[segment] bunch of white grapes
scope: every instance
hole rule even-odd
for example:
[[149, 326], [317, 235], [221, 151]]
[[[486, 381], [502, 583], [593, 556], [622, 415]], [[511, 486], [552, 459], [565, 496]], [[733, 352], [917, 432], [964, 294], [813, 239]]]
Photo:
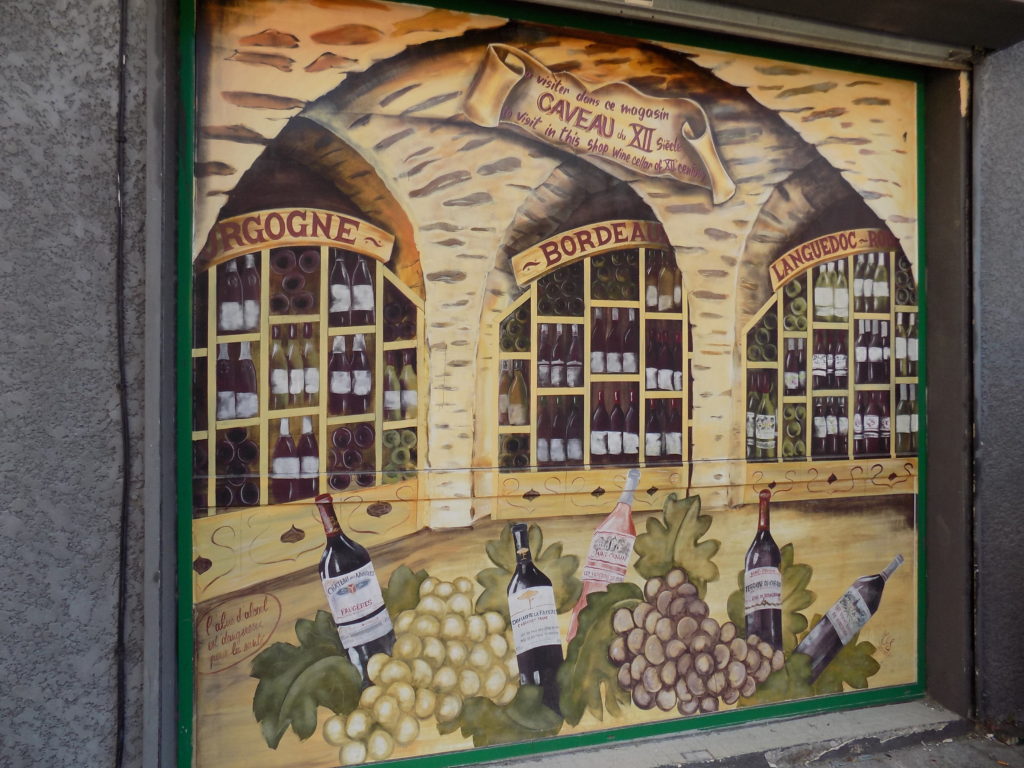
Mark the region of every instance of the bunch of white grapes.
[[482, 695], [500, 706], [512, 701], [518, 689], [518, 667], [506, 619], [498, 612], [473, 613], [473, 581], [463, 576], [450, 583], [429, 577], [420, 584], [417, 608], [401, 612], [395, 622], [396, 639], [391, 655], [377, 654], [368, 660], [367, 673], [372, 684], [363, 690], [357, 708], [347, 715], [334, 715], [325, 721], [322, 735], [329, 744], [340, 747], [340, 759], [343, 766], [387, 759], [396, 746], [408, 745], [420, 735], [420, 721], [434, 717], [440, 723], [450, 722], [461, 714], [464, 699]]

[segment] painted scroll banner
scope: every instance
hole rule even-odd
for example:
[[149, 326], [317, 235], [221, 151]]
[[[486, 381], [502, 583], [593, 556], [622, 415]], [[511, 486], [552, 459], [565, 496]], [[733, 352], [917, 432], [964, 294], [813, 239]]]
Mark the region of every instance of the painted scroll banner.
[[569, 73], [555, 73], [527, 53], [508, 45], [494, 44], [489, 46], [484, 60], [465, 99], [464, 112], [475, 123], [488, 128], [508, 123], [549, 143], [580, 155], [597, 157], [648, 176], [669, 177], [711, 190], [713, 202], [717, 205], [730, 199], [737, 189], [717, 153], [706, 112], [697, 102], [686, 98], [658, 98], [647, 95], [624, 83], [603, 84], [593, 88]]
[[803, 243], [789, 250], [773, 262], [770, 267], [770, 274], [773, 291], [779, 289], [817, 264], [861, 253], [896, 250], [900, 245], [895, 237], [885, 230], [876, 228], [867, 228], [840, 231], [818, 237]]

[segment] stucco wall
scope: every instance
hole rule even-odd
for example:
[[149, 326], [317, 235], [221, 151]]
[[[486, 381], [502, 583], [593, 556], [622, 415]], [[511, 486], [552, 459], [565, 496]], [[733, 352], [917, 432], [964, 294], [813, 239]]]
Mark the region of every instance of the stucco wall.
[[[4, 0], [0, 14], [0, 159], [0, 317], [4, 351], [0, 371], [0, 473], [3, 489], [0, 518], [0, 763], [13, 768], [43, 765], [111, 765], [115, 746], [116, 601], [121, 457], [119, 428], [114, 288], [118, 4], [112, 0], [88, 0], [50, 5], [26, 0]], [[145, 28], [142, 3], [133, 2], [130, 48], [127, 207], [128, 396], [132, 414], [135, 478], [141, 475], [143, 209], [141, 152], [144, 145]], [[129, 712], [139, 712], [141, 684], [141, 484], [136, 480], [133, 491], [129, 585]], [[140, 764], [141, 718], [131, 717], [127, 739], [128, 764]]]

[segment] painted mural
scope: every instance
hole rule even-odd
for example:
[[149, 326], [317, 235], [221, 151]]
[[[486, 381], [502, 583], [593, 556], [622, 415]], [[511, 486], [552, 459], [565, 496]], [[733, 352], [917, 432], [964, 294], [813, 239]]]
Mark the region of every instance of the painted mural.
[[823, 695], [911, 686], [918, 679], [918, 489], [920, 400], [917, 87], [912, 81], [696, 47], [379, 0], [204, 0], [197, 6], [193, 272], [192, 748], [200, 768], [350, 765], [432, 755], [443, 763], [473, 762], [476, 749], [653, 723], [713, 724], [718, 713]]

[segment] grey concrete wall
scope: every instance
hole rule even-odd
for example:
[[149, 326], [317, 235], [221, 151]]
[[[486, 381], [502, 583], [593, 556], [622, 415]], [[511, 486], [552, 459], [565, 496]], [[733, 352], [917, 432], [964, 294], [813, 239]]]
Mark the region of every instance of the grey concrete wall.
[[1024, 636], [1018, 623], [1024, 591], [1024, 517], [1022, 513], [1020, 464], [1024, 451], [1024, 295], [1024, 86], [1024, 43], [986, 58], [976, 72], [974, 156], [975, 250], [974, 258], [976, 439], [976, 678], [978, 718], [992, 722], [1024, 722]]
[[[116, 607], [120, 488], [124, 459], [121, 455], [115, 320], [115, 161], [119, 14], [117, 0], [90, 0], [52, 4], [29, 0], [3, 0], [0, 7], [0, 322], [4, 350], [0, 364], [0, 672], [0, 764], [14, 768], [25, 766], [112, 765], [115, 752]], [[145, 6], [132, 0], [128, 141], [127, 238], [128, 392], [134, 435], [128, 615], [128, 702], [127, 765], [141, 765], [142, 613], [140, 572], [142, 547], [141, 460], [144, 165]]]

